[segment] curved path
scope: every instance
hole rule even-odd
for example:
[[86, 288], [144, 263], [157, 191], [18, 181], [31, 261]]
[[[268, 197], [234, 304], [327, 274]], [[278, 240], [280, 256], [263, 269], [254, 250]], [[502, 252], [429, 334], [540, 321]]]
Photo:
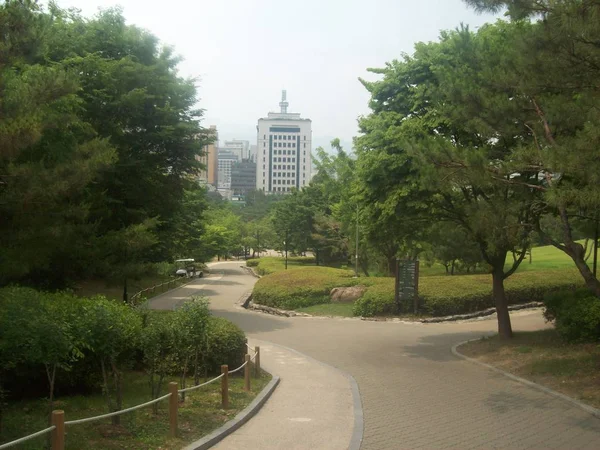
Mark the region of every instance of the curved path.
[[[570, 404], [471, 363], [455, 358], [450, 351], [452, 345], [467, 339], [480, 337], [495, 330], [495, 319], [467, 323], [421, 324], [364, 321], [349, 319], [298, 318], [283, 318], [247, 311], [234, 305], [244, 292], [250, 291], [256, 279], [241, 269], [239, 261], [213, 264], [211, 277], [151, 300], [152, 307], [172, 308], [193, 294], [209, 296], [214, 314], [228, 318], [245, 330], [249, 337], [289, 347], [352, 375], [358, 384], [364, 412], [363, 450], [406, 449], [482, 449], [499, 448], [522, 449], [593, 449], [600, 448], [600, 420]], [[538, 311], [518, 314], [513, 317], [513, 327], [517, 330], [537, 329], [546, 326]], [[328, 449], [327, 442], [321, 447], [309, 447]], [[294, 448], [305, 448], [300, 444]]]

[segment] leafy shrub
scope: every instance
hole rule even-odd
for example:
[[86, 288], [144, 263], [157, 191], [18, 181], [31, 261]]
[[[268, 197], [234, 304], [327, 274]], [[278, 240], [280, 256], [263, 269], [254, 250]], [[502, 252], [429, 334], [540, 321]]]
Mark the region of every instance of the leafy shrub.
[[544, 302], [546, 307], [544, 315], [548, 321], [554, 321], [557, 332], [566, 342], [589, 342], [600, 341], [600, 299], [595, 296], [587, 289], [578, 289], [574, 291], [562, 291], [546, 295]]
[[[262, 257], [264, 258], [251, 259], [247, 261], [247, 266], [252, 267], [256, 267], [257, 271], [260, 275], [266, 275], [285, 270], [285, 258], [279, 257]], [[315, 257], [288, 257], [288, 268], [315, 264]]]
[[260, 279], [256, 284], [253, 291], [253, 301], [258, 304], [285, 309], [293, 309], [326, 303], [330, 302], [329, 292], [335, 287], [358, 285], [358, 280], [352, 278], [354, 272], [326, 267], [308, 266], [310, 267], [295, 268], [274, 273]]
[[[487, 274], [483, 275], [445, 276], [439, 276], [421, 277], [419, 287], [420, 302], [419, 307], [419, 312], [431, 316], [442, 316], [468, 313], [482, 310], [494, 306], [492, 291], [491, 275]], [[543, 301], [546, 294], [563, 289], [574, 288], [581, 285], [581, 279], [577, 271], [568, 269], [541, 271], [519, 272], [508, 278], [505, 282], [505, 289], [509, 304], [516, 304], [534, 301]], [[394, 278], [375, 278], [374, 284], [368, 288], [364, 295], [354, 303], [354, 315], [367, 317], [372, 316], [389, 314], [395, 312], [394, 295]], [[403, 311], [411, 311], [412, 304], [401, 305]]]
[[230, 321], [224, 318], [211, 316], [208, 321], [207, 336], [207, 354], [205, 358], [206, 365], [209, 372], [214, 373], [220, 372], [221, 365], [227, 364], [230, 369], [236, 368], [243, 363], [244, 356], [247, 352], [247, 340], [243, 331], [236, 325]]
[[366, 291], [359, 299], [355, 301], [353, 308], [353, 315], [356, 316], [368, 317], [390, 315], [396, 312], [396, 306], [394, 300], [394, 285], [395, 283], [393, 278], [375, 278], [373, 285], [367, 287]]

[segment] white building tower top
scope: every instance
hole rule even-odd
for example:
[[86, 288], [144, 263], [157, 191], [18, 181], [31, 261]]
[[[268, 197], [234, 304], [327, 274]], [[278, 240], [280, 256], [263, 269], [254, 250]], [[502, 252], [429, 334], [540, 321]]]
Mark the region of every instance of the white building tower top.
[[281, 110], [281, 114], [287, 114], [287, 109], [289, 105], [289, 104], [286, 100], [286, 90], [282, 90], [282, 100], [279, 104]]

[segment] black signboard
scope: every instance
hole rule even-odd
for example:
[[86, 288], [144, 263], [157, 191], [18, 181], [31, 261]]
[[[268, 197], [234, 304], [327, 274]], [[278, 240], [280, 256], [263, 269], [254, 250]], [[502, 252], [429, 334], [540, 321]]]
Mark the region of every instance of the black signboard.
[[396, 262], [395, 299], [397, 307], [399, 312], [406, 308], [402, 308], [402, 305], [407, 305], [412, 301], [413, 307], [413, 311], [416, 315], [418, 311], [418, 289], [419, 267], [419, 260], [401, 259], [403, 260], [398, 259]]

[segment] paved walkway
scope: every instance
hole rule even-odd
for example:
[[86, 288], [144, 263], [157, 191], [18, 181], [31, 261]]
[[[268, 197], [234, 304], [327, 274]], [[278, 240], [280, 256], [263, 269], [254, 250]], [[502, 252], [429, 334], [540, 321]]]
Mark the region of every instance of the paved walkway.
[[239, 430], [223, 440], [214, 448], [223, 450], [250, 449], [273, 450], [287, 449], [340, 450], [348, 449], [351, 440], [353, 427], [353, 402], [350, 381], [340, 371], [322, 364], [317, 361], [282, 347], [259, 340], [251, 340], [251, 346], [259, 345], [261, 350], [261, 365], [272, 374], [280, 376], [280, 384], [260, 412]]
[[[547, 449], [600, 449], [600, 420], [566, 402], [520, 384], [477, 365], [455, 358], [450, 351], [451, 346], [458, 342], [488, 334], [496, 330], [496, 319], [465, 323], [417, 324], [361, 321], [349, 319], [285, 318], [256, 313], [236, 307], [233, 303], [257, 281], [240, 269], [240, 263], [216, 263], [212, 268], [215, 275], [176, 291], [172, 300], [173, 304], [182, 301], [185, 291], [208, 295], [214, 313], [232, 320], [245, 330], [249, 337], [290, 347], [320, 361], [324, 361], [353, 376], [359, 386], [364, 414], [363, 450], [430, 449]], [[513, 329], [518, 330], [536, 329], [546, 326], [539, 311], [513, 314]], [[293, 448], [313, 448], [308, 436]], [[169, 301], [166, 297], [152, 301], [168, 307]], [[299, 389], [298, 403], [302, 402], [304, 393]], [[267, 404], [273, 406], [276, 400], [274, 396]]]

